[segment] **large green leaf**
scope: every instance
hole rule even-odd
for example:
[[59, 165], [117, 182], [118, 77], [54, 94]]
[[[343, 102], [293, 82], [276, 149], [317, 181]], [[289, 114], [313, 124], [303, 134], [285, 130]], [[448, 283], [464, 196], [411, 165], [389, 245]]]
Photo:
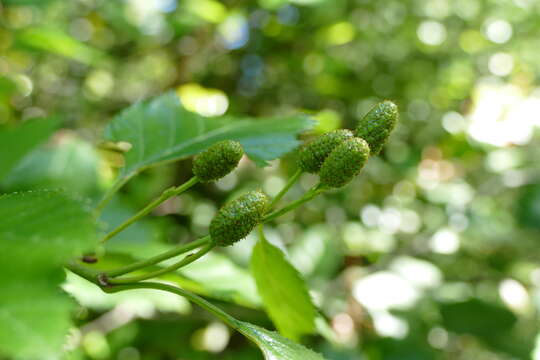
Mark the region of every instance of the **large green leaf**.
[[46, 140], [53, 132], [57, 125], [57, 121], [52, 119], [37, 119], [25, 122], [21, 126], [14, 128], [0, 128], [0, 161], [0, 179], [3, 179], [18, 163], [22, 158], [38, 145]]
[[80, 139], [68, 137], [53, 147], [40, 148], [32, 152], [21, 161], [2, 182], [2, 187], [9, 191], [58, 188], [66, 189], [75, 193], [90, 196], [98, 192], [98, 174], [99, 158], [97, 152], [91, 144]]
[[317, 353], [276, 333], [246, 322], [237, 321], [238, 330], [255, 343], [261, 350], [266, 360], [324, 360], [324, 357]]
[[252, 252], [251, 267], [257, 286], [258, 291], [262, 298], [267, 311], [279, 331], [286, 336], [296, 340], [300, 335], [312, 333], [315, 329], [315, 320], [317, 312], [312, 302], [303, 279], [299, 273], [286, 259], [282, 251], [268, 242], [262, 235]]
[[218, 141], [225, 139], [237, 140], [242, 144], [247, 155], [259, 165], [264, 165], [266, 161], [274, 159], [294, 149], [298, 144], [295, 136], [312, 125], [312, 121], [304, 116], [294, 116], [275, 118], [258, 119], [221, 117], [217, 118], [206, 118], [184, 109], [176, 93], [169, 92], [148, 102], [134, 104], [116, 117], [106, 127], [105, 136], [108, 140], [129, 142], [132, 147], [125, 155], [125, 165], [120, 176], [120, 181], [134, 175], [141, 170], [161, 163], [168, 162], [196, 154]]
[[66, 333], [71, 325], [70, 318], [74, 305], [69, 297], [61, 292], [59, 286], [64, 278], [63, 264], [72, 257], [90, 249], [97, 239], [94, 219], [86, 204], [59, 191], [35, 191], [6, 195], [0, 198], [0, 269], [3, 279], [0, 283], [0, 353], [16, 358], [33, 359], [50, 359], [57, 358], [64, 342]]

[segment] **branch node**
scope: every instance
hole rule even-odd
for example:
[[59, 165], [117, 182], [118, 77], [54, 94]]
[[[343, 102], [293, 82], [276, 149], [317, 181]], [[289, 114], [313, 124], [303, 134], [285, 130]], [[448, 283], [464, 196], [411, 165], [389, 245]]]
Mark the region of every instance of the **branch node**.
[[107, 275], [103, 273], [102, 273], [97, 276], [97, 280], [100, 286], [103, 287], [111, 287], [112, 285], [109, 281], [109, 279]]

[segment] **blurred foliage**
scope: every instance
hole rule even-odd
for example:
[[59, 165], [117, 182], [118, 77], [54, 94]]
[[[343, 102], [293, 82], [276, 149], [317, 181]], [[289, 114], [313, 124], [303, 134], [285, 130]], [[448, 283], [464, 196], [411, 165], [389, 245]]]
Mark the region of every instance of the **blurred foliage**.
[[[203, 115], [287, 116], [302, 111], [320, 120], [314, 132], [353, 127], [375, 102], [389, 97], [400, 106], [401, 122], [380, 157], [371, 159], [362, 176], [344, 190], [316, 199], [267, 230], [269, 241], [283, 249], [307, 280], [323, 316], [329, 320], [331, 336], [305, 338], [305, 342], [331, 359], [540, 359], [538, 312], [540, 305], [540, 185], [539, 146], [540, 79], [540, 2], [533, 0], [498, 1], [494, 0], [261, 0], [250, 2], [231, 0], [73, 0], [5, 0], [0, 3], [0, 139], [22, 126], [32, 127], [32, 118], [59, 116], [63, 127], [48, 143], [27, 156], [0, 183], [2, 192], [60, 186], [96, 199], [109, 185], [122, 159], [117, 150], [94, 146], [108, 121], [126, 105], [175, 89], [188, 109]], [[77, 314], [79, 327], [72, 355], [74, 359], [257, 359], [259, 351], [196, 308], [177, 315], [152, 299], [139, 300], [135, 297], [107, 305], [82, 304]], [[199, 186], [192, 192], [166, 204], [133, 236], [118, 241], [143, 253], [205, 234], [210, 218], [231, 192], [260, 187], [273, 196], [295, 170], [294, 155], [263, 170], [243, 161], [239, 170], [214, 185]], [[108, 217], [118, 219], [136, 210], [170, 184], [182, 183], [190, 174], [189, 160], [155, 168], [128, 182]], [[254, 237], [223, 251], [239, 267], [248, 268]], [[272, 327], [263, 312], [223, 302], [227, 310], [247, 321]], [[288, 198], [297, 197], [316, 181], [306, 174]], [[36, 136], [22, 152], [28, 151], [47, 130], [36, 129]]]

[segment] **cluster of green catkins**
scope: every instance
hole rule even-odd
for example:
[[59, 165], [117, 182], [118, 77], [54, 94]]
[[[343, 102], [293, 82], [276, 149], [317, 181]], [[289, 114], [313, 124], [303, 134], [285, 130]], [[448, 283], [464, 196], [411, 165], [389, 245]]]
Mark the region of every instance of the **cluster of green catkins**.
[[302, 171], [319, 174], [321, 185], [332, 188], [342, 187], [351, 181], [362, 169], [370, 155], [375, 155], [379, 153], [397, 122], [398, 114], [397, 106], [392, 101], [385, 101], [378, 104], [360, 120], [354, 133], [348, 130], [339, 129], [326, 133], [300, 148], [298, 164]]
[[[321, 188], [339, 188], [350, 182], [362, 169], [370, 155], [375, 155], [379, 153], [398, 120], [398, 108], [392, 101], [385, 101], [378, 104], [360, 120], [355, 131], [340, 129], [326, 133], [300, 148], [299, 153], [298, 164], [301, 171], [319, 174]], [[223, 206], [212, 220], [210, 226], [210, 236], [216, 245], [225, 246], [231, 245], [245, 237], [261, 222], [267, 209], [268, 197], [260, 191], [250, 191]], [[226, 140], [215, 144], [195, 158], [193, 168], [194, 175], [203, 182], [215, 181], [225, 176], [236, 167], [244, 152], [240, 144], [236, 141]]]

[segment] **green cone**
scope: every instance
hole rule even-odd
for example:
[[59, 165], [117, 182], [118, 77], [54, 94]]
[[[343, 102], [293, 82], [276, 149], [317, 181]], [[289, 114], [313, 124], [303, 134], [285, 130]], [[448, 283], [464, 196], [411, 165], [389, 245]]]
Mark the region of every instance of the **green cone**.
[[323, 163], [320, 172], [320, 181], [322, 185], [335, 188], [341, 187], [345, 185], [349, 182], [358, 174], [365, 164], [370, 154], [370, 150], [367, 142], [360, 138], [349, 138], [333, 150]]
[[343, 129], [339, 129], [324, 134], [305, 145], [300, 149], [299, 154], [298, 165], [302, 171], [313, 173], [318, 173], [324, 161], [334, 148], [335, 148], [345, 140], [354, 137], [351, 131]]
[[226, 204], [221, 208], [211, 222], [209, 232], [214, 242], [220, 246], [229, 246], [246, 237], [261, 220], [263, 216], [268, 200], [267, 196], [259, 191], [251, 191]]
[[202, 182], [211, 182], [220, 179], [228, 174], [237, 167], [238, 163], [242, 157], [244, 153], [243, 149], [240, 143], [230, 140], [224, 140], [213, 145], [195, 157], [193, 164], [193, 174]]
[[398, 109], [397, 105], [390, 101], [386, 100], [378, 104], [369, 111], [359, 122], [355, 134], [355, 136], [362, 138], [369, 144], [371, 155], [377, 155], [381, 150], [395, 126], [398, 120]]

